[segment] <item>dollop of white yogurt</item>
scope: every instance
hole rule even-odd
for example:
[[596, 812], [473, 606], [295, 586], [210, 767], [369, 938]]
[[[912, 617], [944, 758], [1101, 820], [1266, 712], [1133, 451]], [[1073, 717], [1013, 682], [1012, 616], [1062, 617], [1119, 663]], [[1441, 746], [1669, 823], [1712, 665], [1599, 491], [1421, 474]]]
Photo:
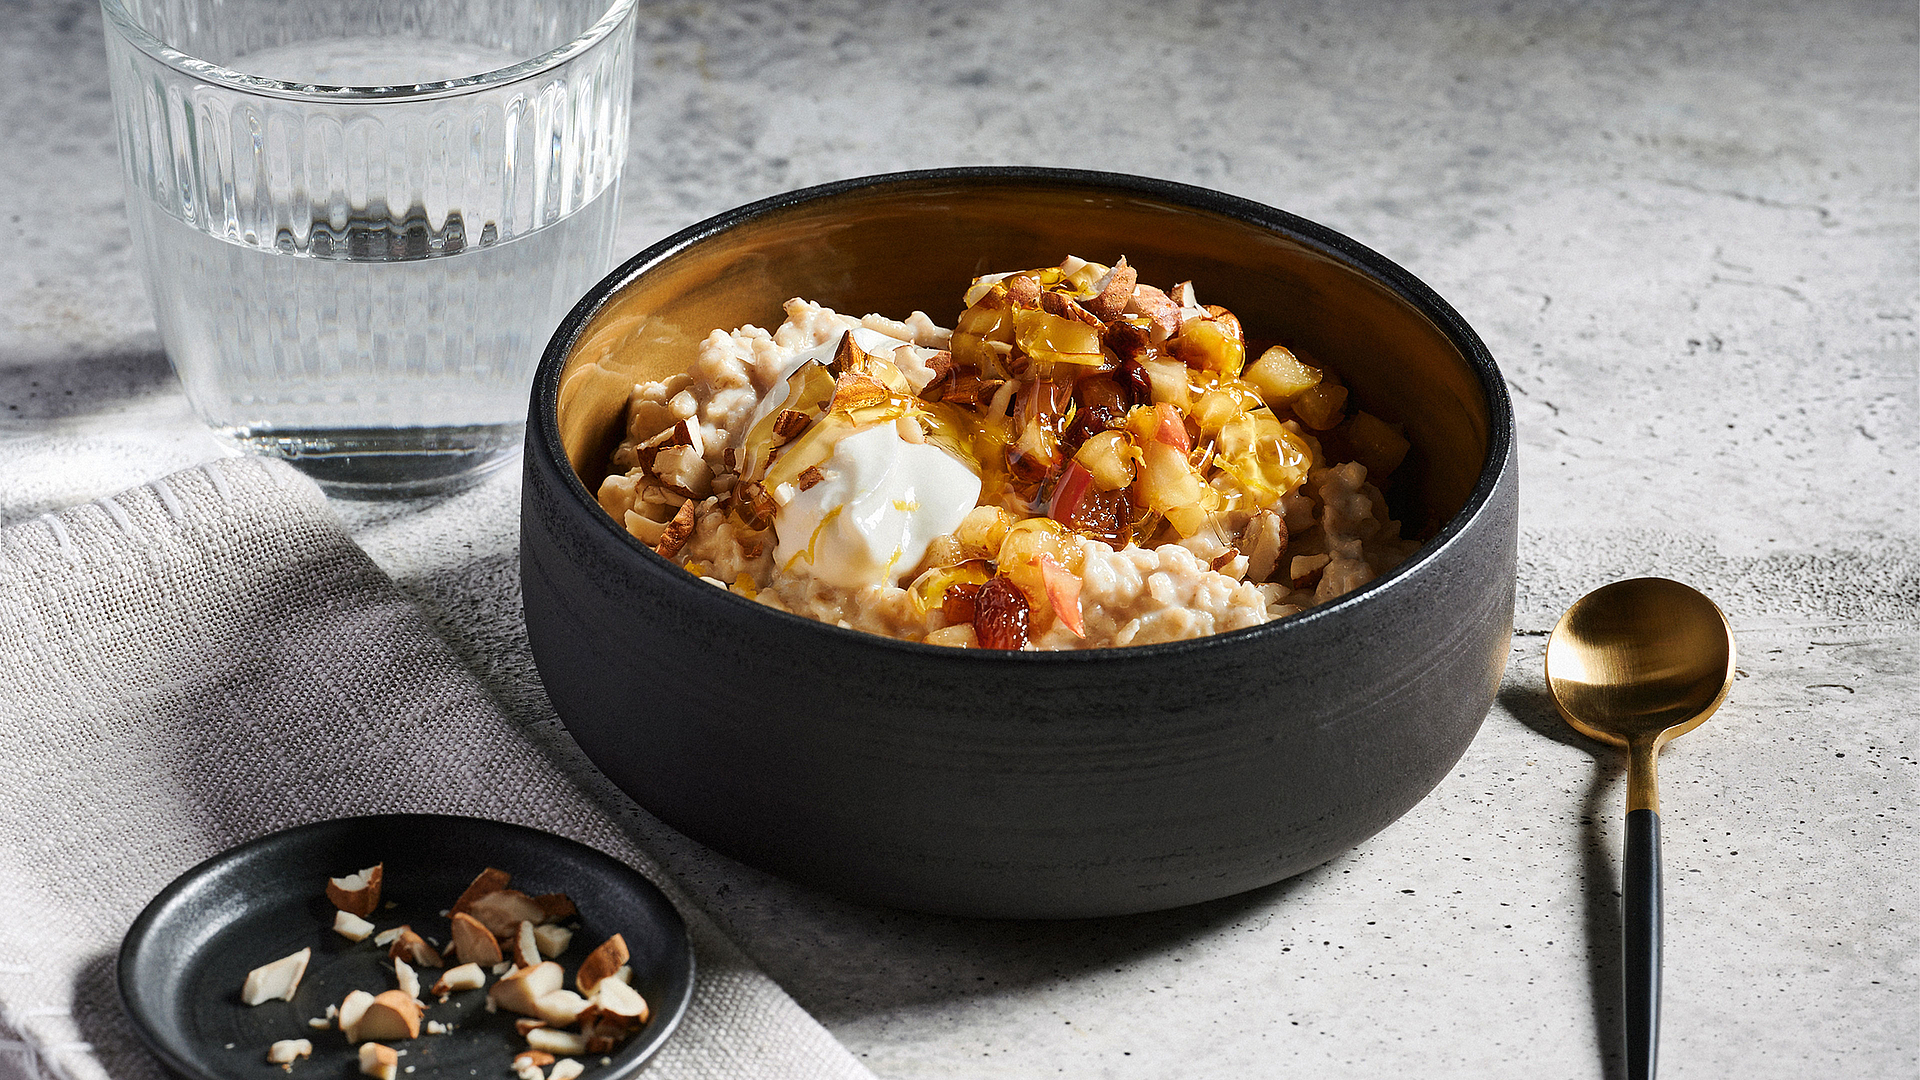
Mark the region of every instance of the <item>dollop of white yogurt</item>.
[[932, 538], [954, 531], [979, 499], [981, 480], [967, 466], [935, 445], [905, 442], [892, 422], [860, 431], [841, 439], [828, 459], [819, 466], [823, 480], [796, 494], [775, 515], [776, 564], [783, 568], [806, 568], [812, 577], [837, 587], [856, 588], [870, 584], [895, 584], [920, 563]]

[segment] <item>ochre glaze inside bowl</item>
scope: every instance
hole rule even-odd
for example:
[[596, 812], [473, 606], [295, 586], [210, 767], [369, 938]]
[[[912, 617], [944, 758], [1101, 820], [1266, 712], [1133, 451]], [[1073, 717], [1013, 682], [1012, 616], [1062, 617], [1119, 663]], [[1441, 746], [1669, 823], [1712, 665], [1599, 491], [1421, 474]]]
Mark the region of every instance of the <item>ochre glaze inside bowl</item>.
[[802, 296], [855, 316], [874, 311], [897, 319], [920, 309], [942, 325], [953, 325], [966, 285], [978, 274], [1053, 265], [1069, 253], [1108, 264], [1124, 254], [1144, 282], [1164, 287], [1190, 279], [1203, 303], [1224, 305], [1238, 315], [1254, 347], [1278, 341], [1339, 372], [1365, 410], [1403, 426], [1414, 449], [1387, 493], [1409, 536], [1428, 536], [1463, 508], [1488, 462], [1489, 424], [1485, 395], [1474, 371], [1445, 333], [1398, 292], [1314, 243], [1229, 214], [1099, 187], [1000, 181], [987, 185], [920, 181], [860, 188], [759, 213], [641, 268], [592, 318], [569, 355], [562, 377], [558, 421], [569, 462], [589, 491], [596, 490], [620, 433], [626, 397], [634, 382], [690, 369], [700, 340], [715, 329], [779, 325], [785, 300]]

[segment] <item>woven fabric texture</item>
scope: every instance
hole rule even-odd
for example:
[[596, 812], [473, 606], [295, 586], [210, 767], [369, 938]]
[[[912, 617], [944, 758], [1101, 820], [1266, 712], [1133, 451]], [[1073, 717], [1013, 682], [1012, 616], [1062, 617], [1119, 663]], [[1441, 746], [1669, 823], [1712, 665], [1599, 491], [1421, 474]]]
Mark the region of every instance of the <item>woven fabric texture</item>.
[[230, 457], [112, 497], [0, 531], [0, 890], [0, 1079], [145, 1080], [163, 1075], [133, 1034], [115, 990], [114, 958], [127, 926], [151, 897], [181, 872], [233, 845], [295, 824], [362, 813], [452, 812], [514, 822], [574, 838], [624, 860], [657, 883], [677, 904], [692, 930], [699, 975], [689, 1015], [645, 1071], [655, 1078], [857, 1078], [871, 1075], [715, 928], [604, 809], [522, 737], [400, 592], [339, 527], [315, 486], [288, 467], [256, 458]]

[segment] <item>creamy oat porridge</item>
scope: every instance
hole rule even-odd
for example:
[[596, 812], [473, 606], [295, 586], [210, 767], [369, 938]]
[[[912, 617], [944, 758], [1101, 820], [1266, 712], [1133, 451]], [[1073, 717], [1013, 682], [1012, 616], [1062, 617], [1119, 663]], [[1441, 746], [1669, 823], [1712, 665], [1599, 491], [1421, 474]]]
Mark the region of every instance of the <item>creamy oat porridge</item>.
[[1200, 304], [1189, 282], [1166, 291], [1139, 283], [1123, 257], [1111, 267], [1070, 257], [1056, 267], [976, 278], [951, 331], [917, 311], [901, 322], [875, 314], [856, 319], [802, 299], [789, 300], [778, 329], [715, 330], [702, 344], [694, 371], [633, 388], [624, 436], [597, 496], [602, 507], [644, 544], [707, 582], [776, 608], [863, 631], [953, 647], [1073, 649], [1173, 641], [1256, 625], [1338, 597], [1398, 565], [1417, 547], [1391, 518], [1378, 486], [1409, 450], [1397, 427], [1349, 406], [1340, 379], [1276, 344], [1249, 362], [1246, 334], [1230, 311]]

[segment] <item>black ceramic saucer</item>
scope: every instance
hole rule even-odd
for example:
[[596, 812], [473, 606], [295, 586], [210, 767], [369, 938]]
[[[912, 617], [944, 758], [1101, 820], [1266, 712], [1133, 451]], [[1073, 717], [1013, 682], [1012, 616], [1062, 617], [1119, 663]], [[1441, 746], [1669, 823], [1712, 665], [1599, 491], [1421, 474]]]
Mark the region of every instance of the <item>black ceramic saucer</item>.
[[[513, 875], [512, 887], [533, 894], [564, 892], [577, 904], [579, 929], [560, 960], [570, 975], [586, 953], [617, 931], [630, 947], [634, 986], [653, 1008], [649, 1024], [607, 1057], [584, 1055], [585, 1080], [620, 1080], [635, 1072], [677, 1026], [692, 995], [693, 959], [684, 923], [661, 891], [630, 867], [579, 843], [525, 827], [471, 818], [419, 815], [387, 815], [319, 822], [264, 837], [207, 860], [169, 885], [139, 914], [126, 935], [119, 957], [119, 990], [137, 1031], [171, 1072], [198, 1080], [287, 1080], [288, 1074], [265, 1060], [275, 1040], [308, 1038], [314, 1054], [292, 1066], [291, 1076], [343, 1080], [357, 1075], [357, 1053], [336, 1029], [315, 1030], [308, 1023], [355, 988], [377, 993], [395, 986], [384, 948], [349, 941], [331, 929], [335, 910], [323, 894], [327, 879], [384, 862], [383, 906], [370, 917], [380, 930], [404, 923], [444, 944], [449, 934], [445, 912], [481, 869], [492, 865]], [[455, 994], [443, 1005], [428, 993], [426, 1018], [454, 1025], [453, 1033], [402, 1041], [401, 1080], [501, 1080], [523, 1043], [507, 1013], [486, 1013], [484, 989]], [[239, 993], [249, 969], [311, 946], [313, 958], [293, 1000], [244, 1006]], [[438, 972], [424, 971], [428, 986]]]

